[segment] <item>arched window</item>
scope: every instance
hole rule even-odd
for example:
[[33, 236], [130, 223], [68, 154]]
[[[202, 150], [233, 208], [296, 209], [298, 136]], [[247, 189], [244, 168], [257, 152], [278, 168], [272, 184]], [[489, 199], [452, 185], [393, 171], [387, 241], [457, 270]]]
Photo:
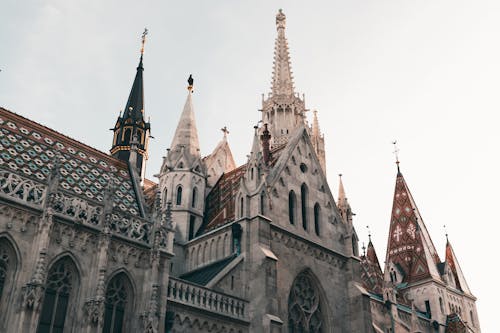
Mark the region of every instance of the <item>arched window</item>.
[[[14, 277], [17, 267], [17, 261], [15, 252], [13, 247], [8, 239], [4, 238], [0, 238], [0, 320], [4, 320], [7, 311], [9, 306], [9, 290], [13, 288]], [[0, 323], [0, 329], [4, 326]]]
[[320, 222], [321, 218], [320, 213], [320, 205], [317, 203], [315, 203], [314, 208], [314, 226], [316, 235], [320, 236]]
[[294, 225], [295, 223], [295, 216], [296, 198], [295, 194], [293, 190], [292, 189], [289, 193], [289, 203], [288, 201], [289, 207], [289, 220], [290, 224]]
[[103, 333], [120, 333], [128, 330], [125, 324], [126, 322], [126, 314], [132, 315], [131, 314], [130, 308], [132, 303], [132, 290], [130, 282], [126, 275], [123, 273], [119, 273], [111, 279], [107, 286], [105, 300], [105, 307], [104, 320]]
[[288, 331], [291, 333], [305, 332], [316, 333], [326, 332], [325, 324], [323, 321], [319, 290], [311, 278], [309, 273], [307, 271], [298, 275], [293, 284], [290, 291], [288, 303]]
[[196, 187], [194, 187], [192, 193], [192, 207], [195, 208], [197, 204], [197, 201], [198, 191]]
[[70, 299], [74, 297], [78, 281], [76, 266], [68, 256], [57, 261], [51, 268], [48, 273], [42, 307], [40, 314], [40, 318], [37, 333], [55, 333], [63, 332], [65, 324], [68, 308], [71, 304]]
[[243, 201], [244, 201], [242, 196], [240, 199], [240, 217], [243, 217], [243, 207], [244, 209]]
[[123, 138], [123, 142], [126, 143], [128, 143], [130, 141], [131, 135], [131, 128], [126, 128], [124, 132]]
[[260, 198], [260, 214], [264, 215], [265, 213], [265, 194], [262, 192], [261, 191]]
[[250, 179], [253, 180], [254, 178], [254, 168], [251, 168], [250, 173]]
[[307, 218], [307, 202], [308, 192], [307, 185], [302, 183], [301, 188], [301, 207], [302, 221], [302, 225], [304, 230], [307, 230], [308, 225]]
[[176, 201], [176, 205], [181, 205], [182, 203], [182, 187], [179, 185], [177, 188]]
[[439, 302], [441, 314], [444, 314], [444, 309], [443, 300], [440, 296], [439, 298]]

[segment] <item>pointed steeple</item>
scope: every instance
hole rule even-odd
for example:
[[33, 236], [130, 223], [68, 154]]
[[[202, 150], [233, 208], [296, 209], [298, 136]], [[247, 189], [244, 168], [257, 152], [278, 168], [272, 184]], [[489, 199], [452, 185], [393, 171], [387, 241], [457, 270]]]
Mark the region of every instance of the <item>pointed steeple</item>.
[[362, 271], [361, 278], [363, 282], [364, 287], [370, 291], [378, 294], [382, 294], [383, 284], [383, 275], [378, 259], [374, 246], [371, 240], [371, 235], [370, 237], [368, 245], [366, 250], [366, 254], [361, 257], [361, 261]]
[[223, 174], [230, 172], [236, 168], [236, 164], [233, 157], [227, 138], [229, 132], [226, 127], [225, 127], [220, 130], [224, 133], [223, 137], [211, 154], [203, 158], [207, 169], [208, 175], [207, 184], [211, 187], [215, 185], [215, 184]]
[[294, 90], [293, 81], [288, 44], [285, 34], [286, 22], [286, 17], [281, 8], [276, 16], [276, 23], [278, 35], [275, 41], [274, 61], [272, 85], [272, 93], [275, 95], [294, 95]]
[[429, 278], [441, 279], [437, 266], [440, 261], [436, 250], [414, 200], [403, 176], [400, 171], [398, 162], [398, 170], [395, 188], [386, 256], [386, 264], [398, 267], [402, 276], [402, 282], [412, 283]]
[[452, 247], [450, 243], [447, 238], [445, 257], [445, 261], [448, 266], [452, 272], [454, 281], [457, 288], [458, 289], [470, 295], [471, 292], [466, 281], [463, 273], [460, 267], [457, 259]]
[[[144, 120], [144, 90], [143, 73], [144, 69], [143, 64], [144, 45], [147, 32], [146, 28], [142, 36], [142, 42], [139, 65], [136, 69], [136, 73], [132, 87], [123, 114], [119, 116], [113, 130], [114, 134], [112, 147], [110, 151], [113, 156], [117, 158], [131, 163], [137, 170], [142, 179], [144, 178], [145, 168], [145, 162], [148, 158], [147, 150], [150, 134], [150, 123]], [[138, 141], [134, 143], [136, 152], [130, 160], [134, 136]]]
[[171, 148], [172, 152], [184, 150], [192, 156], [199, 157], [200, 155], [200, 150], [197, 130], [192, 99], [193, 89], [193, 80], [191, 74], [188, 80], [188, 93], [185, 104], [172, 141]]
[[342, 180], [342, 174], [339, 174], [339, 191], [337, 203], [337, 206], [339, 210], [341, 216], [345, 223], [351, 223], [352, 221], [352, 216], [353, 214], [349, 203], [348, 202], [345, 192], [344, 187]]

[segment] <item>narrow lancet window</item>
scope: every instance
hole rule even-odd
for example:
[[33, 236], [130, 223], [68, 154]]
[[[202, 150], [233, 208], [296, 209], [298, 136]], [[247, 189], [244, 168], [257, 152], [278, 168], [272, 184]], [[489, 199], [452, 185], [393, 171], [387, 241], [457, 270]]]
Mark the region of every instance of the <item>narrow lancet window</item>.
[[294, 225], [295, 223], [295, 212], [296, 202], [296, 198], [295, 194], [293, 190], [292, 189], [289, 193], [289, 220], [290, 224]]
[[182, 203], [182, 188], [180, 185], [177, 187], [176, 204], [177, 205], [181, 205]]
[[306, 184], [302, 184], [301, 189], [301, 207], [302, 221], [302, 225], [304, 230], [307, 230], [308, 226], [307, 215], [307, 211], [308, 189]]
[[320, 236], [320, 222], [321, 218], [320, 213], [321, 215], [320, 206], [317, 202], [314, 206], [314, 226], [316, 235]]

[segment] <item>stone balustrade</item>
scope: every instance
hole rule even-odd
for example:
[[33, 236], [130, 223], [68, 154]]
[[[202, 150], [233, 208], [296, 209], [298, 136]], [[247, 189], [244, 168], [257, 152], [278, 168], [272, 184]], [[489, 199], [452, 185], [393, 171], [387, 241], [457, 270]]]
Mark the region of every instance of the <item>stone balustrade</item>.
[[[121, 211], [115, 207], [112, 211], [106, 226], [104, 224], [104, 203], [89, 200], [70, 194], [71, 193], [60, 188], [54, 193], [50, 194], [50, 207], [55, 215], [72, 221], [78, 224], [83, 224], [98, 230], [102, 230], [106, 227], [116, 236], [125, 238], [151, 246], [155, 238], [152, 234], [154, 232], [153, 223], [151, 220], [132, 215]], [[26, 203], [44, 209], [48, 199], [47, 190], [47, 185], [5, 170], [0, 170], [0, 195], [16, 201]], [[157, 231], [158, 243], [160, 248], [168, 250], [168, 231], [166, 226], [161, 225]]]
[[248, 317], [247, 311], [248, 307], [248, 301], [221, 293], [212, 290], [204, 287], [192, 284], [186, 281], [170, 277], [167, 292], [167, 298], [169, 302], [174, 302], [189, 306], [214, 312], [229, 317], [246, 321]]

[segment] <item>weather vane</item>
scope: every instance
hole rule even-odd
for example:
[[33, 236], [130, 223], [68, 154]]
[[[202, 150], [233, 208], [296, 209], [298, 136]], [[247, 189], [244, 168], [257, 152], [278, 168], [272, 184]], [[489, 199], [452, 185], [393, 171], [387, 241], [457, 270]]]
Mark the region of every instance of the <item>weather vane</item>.
[[221, 128], [221, 130], [224, 134], [224, 137], [228, 136], [226, 135], [229, 134], [229, 129], [228, 131], [227, 126], [223, 126], [225, 127]]
[[145, 54], [144, 53], [144, 47], [146, 39], [146, 37], [148, 34], [148, 30], [149, 29], [145, 28], [141, 38], [142, 39], [141, 46], [141, 55]]
[[448, 234], [446, 225], [443, 225], [443, 226], [445, 233], [446, 240], [448, 243]]
[[396, 163], [399, 164], [399, 150], [397, 146], [397, 142], [396, 140], [391, 143], [394, 145], [394, 150], [393, 152], [396, 158]]
[[366, 226], [368, 233], [369, 240], [371, 243], [371, 231], [369, 225]]

